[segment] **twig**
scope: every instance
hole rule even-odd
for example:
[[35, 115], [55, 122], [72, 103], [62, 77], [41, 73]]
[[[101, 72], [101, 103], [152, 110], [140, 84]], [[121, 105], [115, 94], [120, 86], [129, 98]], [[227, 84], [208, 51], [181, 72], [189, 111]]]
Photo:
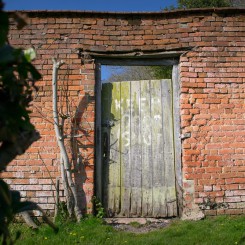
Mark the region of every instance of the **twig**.
[[56, 198], [55, 203], [56, 201], [55, 209], [54, 220], [54, 222], [56, 218], [58, 213], [59, 207], [59, 180], [60, 182], [59, 177], [57, 177], [56, 180]]
[[45, 163], [43, 159], [40, 154], [39, 149], [38, 151], [38, 155], [45, 167], [48, 173], [52, 183], [55, 189], [56, 189], [56, 187], [50, 172]]

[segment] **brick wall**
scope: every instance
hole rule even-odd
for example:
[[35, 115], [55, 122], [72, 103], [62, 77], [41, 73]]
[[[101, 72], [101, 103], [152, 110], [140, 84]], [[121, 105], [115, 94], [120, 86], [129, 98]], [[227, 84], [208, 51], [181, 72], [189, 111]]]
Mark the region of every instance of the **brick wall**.
[[224, 203], [230, 206], [226, 209], [210, 209], [206, 204], [205, 213], [212, 215], [224, 213], [229, 214], [239, 214], [245, 212], [245, 102], [245, 11], [241, 9], [204, 9], [202, 10], [178, 11], [159, 13], [134, 13], [52, 12], [43, 11], [37, 12], [26, 12], [29, 17], [29, 24], [23, 30], [17, 30], [15, 24], [11, 25], [9, 40], [12, 45], [25, 48], [32, 46], [37, 50], [37, 58], [34, 63], [44, 77], [37, 83], [39, 90], [35, 95], [32, 110], [32, 120], [42, 137], [38, 142], [34, 143], [30, 149], [11, 164], [3, 175], [14, 189], [20, 190], [24, 198], [30, 198], [38, 203], [45, 209], [52, 211], [54, 207], [54, 187], [52, 183], [59, 175], [59, 155], [52, 122], [51, 82], [52, 76], [52, 57], [66, 61], [59, 73], [59, 82], [68, 89], [66, 94], [61, 91], [59, 99], [63, 107], [63, 114], [67, 113], [67, 100], [72, 117], [66, 125], [66, 131], [84, 135], [74, 140], [67, 140], [66, 144], [73, 149], [73, 159], [76, 169], [74, 178], [79, 190], [81, 205], [84, 211], [90, 211], [92, 206], [90, 200], [94, 190], [94, 171], [95, 79], [95, 65], [91, 59], [83, 63], [77, 53], [78, 49], [95, 52], [124, 52], [136, 50], [145, 51], [157, 51], [190, 50], [180, 56], [180, 75], [181, 97], [180, 104], [182, 133], [191, 133], [191, 137], [182, 141], [182, 161], [184, 214], [186, 218], [195, 216], [195, 212], [199, 209], [197, 205], [206, 202], [208, 197], [214, 203]]

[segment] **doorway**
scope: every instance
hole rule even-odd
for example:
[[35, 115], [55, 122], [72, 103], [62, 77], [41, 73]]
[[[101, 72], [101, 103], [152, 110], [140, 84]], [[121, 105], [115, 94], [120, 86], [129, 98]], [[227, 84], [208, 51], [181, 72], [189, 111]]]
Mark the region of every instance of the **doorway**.
[[[100, 83], [100, 90], [97, 89], [97, 101], [99, 98], [99, 107], [100, 113], [96, 112], [97, 118], [96, 123], [97, 132], [96, 143], [100, 143], [96, 147], [96, 170], [97, 196], [99, 196], [104, 206], [108, 217], [172, 217], [178, 215], [178, 196], [176, 186], [176, 153], [175, 128], [176, 128], [174, 116], [176, 112], [174, 101], [175, 88], [173, 79], [150, 79], [148, 80], [122, 81], [111, 81], [107, 83]], [[173, 63], [173, 74], [178, 66]]]

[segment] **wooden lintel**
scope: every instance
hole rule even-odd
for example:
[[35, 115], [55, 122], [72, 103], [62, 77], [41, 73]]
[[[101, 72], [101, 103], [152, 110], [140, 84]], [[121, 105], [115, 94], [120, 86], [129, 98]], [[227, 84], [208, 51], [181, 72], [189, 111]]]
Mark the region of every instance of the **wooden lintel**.
[[186, 48], [174, 50], [144, 50], [122, 51], [96, 51], [79, 49], [78, 52], [80, 58], [83, 59], [95, 59], [97, 63], [106, 64], [112, 64], [117, 63], [119, 59], [123, 60], [123, 62], [118, 62], [121, 63], [125, 63], [128, 59], [131, 63], [135, 60], [137, 60], [136, 64], [137, 63], [141, 63], [138, 65], [147, 65], [141, 62], [141, 60], [147, 61], [148, 60], [152, 62], [153, 58], [156, 62], [156, 59], [165, 59], [172, 60], [172, 62], [168, 65], [173, 65], [178, 63], [178, 58], [184, 53], [193, 49], [193, 47], [188, 47]]

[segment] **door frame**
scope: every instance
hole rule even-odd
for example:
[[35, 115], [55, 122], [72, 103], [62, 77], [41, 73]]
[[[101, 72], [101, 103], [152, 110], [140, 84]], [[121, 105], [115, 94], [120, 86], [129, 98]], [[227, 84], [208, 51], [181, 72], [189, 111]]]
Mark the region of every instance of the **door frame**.
[[180, 115], [180, 95], [179, 54], [177, 58], [176, 55], [172, 57], [158, 56], [151, 58], [146, 58], [142, 57], [138, 58], [129, 57], [123, 58], [95, 57], [95, 92], [96, 96], [95, 107], [95, 150], [95, 195], [99, 200], [103, 200], [102, 193], [103, 180], [102, 171], [102, 152], [101, 148], [102, 144], [101, 139], [101, 93], [102, 89], [101, 74], [101, 65], [127, 66], [131, 66], [135, 65], [139, 66], [166, 65], [173, 65], [172, 74], [173, 100], [173, 110], [174, 150], [174, 157], [175, 171], [177, 204], [178, 208], [178, 216], [181, 216], [182, 212], [183, 192], [182, 168], [181, 155], [181, 138]]

